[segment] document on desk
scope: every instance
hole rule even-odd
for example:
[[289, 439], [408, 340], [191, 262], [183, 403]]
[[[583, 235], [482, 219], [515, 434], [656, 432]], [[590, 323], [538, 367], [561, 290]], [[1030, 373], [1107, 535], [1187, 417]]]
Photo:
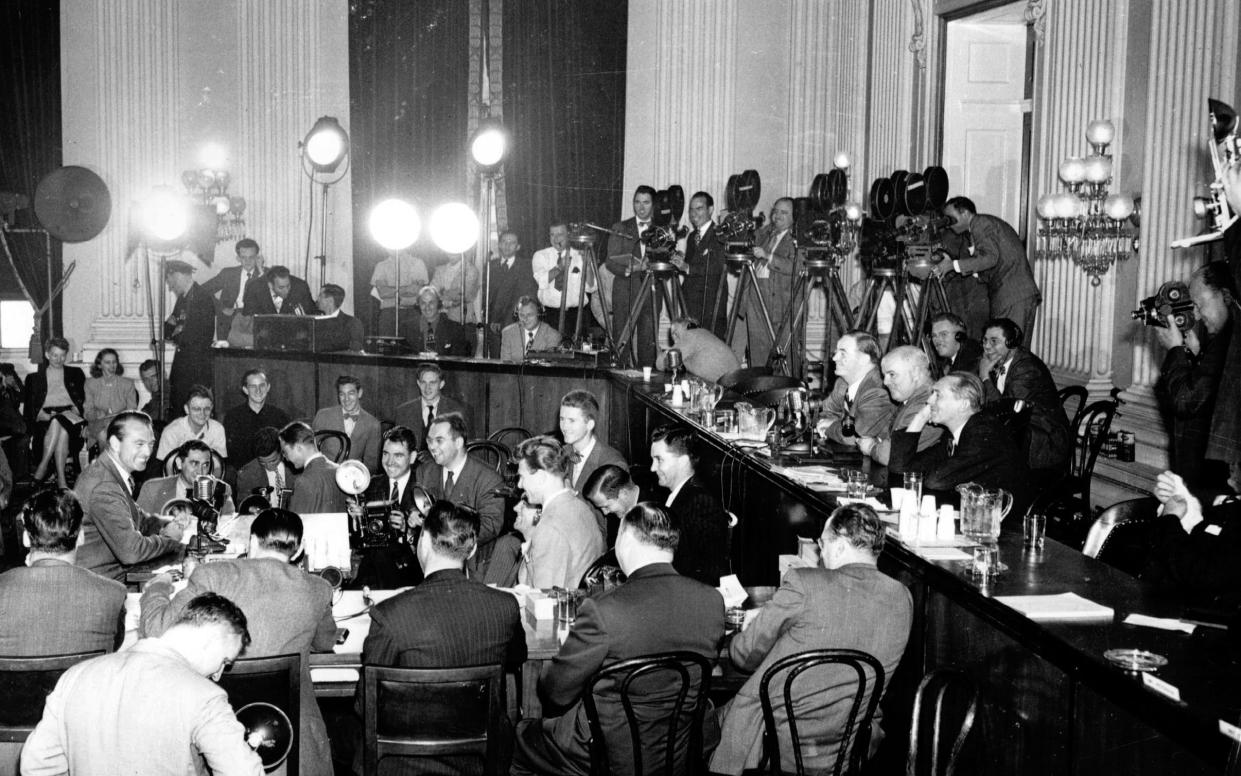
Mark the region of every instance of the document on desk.
[[823, 487], [827, 489], [844, 491], [846, 486], [837, 469], [820, 465], [794, 467], [772, 466], [772, 471], [787, 477], [806, 486]]
[[1067, 621], [1111, 619], [1114, 615], [1113, 609], [1100, 605], [1071, 592], [1053, 595], [995, 596], [996, 600], [1024, 614], [1032, 620], [1041, 621]]

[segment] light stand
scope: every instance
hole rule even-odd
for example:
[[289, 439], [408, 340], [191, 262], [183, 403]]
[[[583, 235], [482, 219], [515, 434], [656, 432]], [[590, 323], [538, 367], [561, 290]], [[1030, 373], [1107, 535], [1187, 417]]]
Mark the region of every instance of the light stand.
[[[490, 321], [491, 264], [490, 227], [494, 199], [495, 179], [499, 175], [509, 142], [508, 135], [499, 118], [487, 115], [482, 117], [470, 143], [470, 152], [482, 178], [483, 191], [482, 240], [483, 272], [481, 293], [480, 342], [482, 352], [485, 357], [498, 357], [499, 353], [491, 354], [487, 346]], [[465, 324], [465, 267], [462, 263], [462, 323]]]
[[[335, 117], [321, 116], [299, 145], [303, 170], [312, 183], [319, 183], [321, 187], [320, 208], [320, 233], [319, 252], [314, 258], [320, 265], [319, 288], [326, 280], [327, 213], [329, 188], [345, 177], [349, 168], [349, 137]], [[310, 241], [309, 234], [313, 233], [313, 221], [314, 203], [311, 202], [311, 223], [307, 241], [307, 253], [304, 263], [303, 274], [309, 283]]]
[[395, 265], [395, 303], [394, 310], [395, 330], [392, 337], [397, 340], [400, 336], [401, 278], [401, 253], [417, 241], [421, 228], [420, 220], [416, 210], [411, 204], [397, 199], [390, 199], [382, 202], [373, 209], [368, 224], [373, 237], [383, 247], [388, 250]]

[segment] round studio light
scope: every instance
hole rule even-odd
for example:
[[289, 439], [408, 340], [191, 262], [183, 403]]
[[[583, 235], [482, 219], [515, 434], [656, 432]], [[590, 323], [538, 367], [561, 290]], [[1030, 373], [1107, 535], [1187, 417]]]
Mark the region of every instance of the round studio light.
[[189, 226], [189, 207], [185, 199], [167, 188], [161, 188], [154, 191], [141, 205], [141, 224], [146, 234], [159, 241], [170, 242], [182, 237], [187, 231]]
[[391, 251], [398, 251], [407, 248], [416, 242], [420, 234], [421, 224], [417, 211], [410, 203], [397, 199], [388, 199], [374, 207], [369, 218], [369, 228], [374, 239], [384, 248]]
[[349, 142], [348, 135], [335, 117], [323, 116], [317, 120], [303, 142], [304, 155], [317, 172], [333, 172], [348, 155]]
[[478, 166], [486, 168], [497, 166], [504, 158], [507, 152], [508, 136], [502, 124], [497, 119], [489, 118], [481, 121], [470, 144], [470, 152], [473, 159]]
[[459, 203], [450, 203], [441, 206], [432, 214], [430, 222], [430, 232], [433, 242], [446, 253], [462, 253], [474, 246], [478, 238], [479, 222], [474, 212], [466, 205]]
[[227, 160], [227, 153], [225, 149], [221, 144], [213, 142], [208, 142], [200, 149], [199, 160], [202, 167], [214, 170], [221, 170], [226, 166]]
[[840, 151], [835, 156], [833, 161], [835, 168], [847, 171], [851, 167], [852, 161], [850, 155], [844, 151]]

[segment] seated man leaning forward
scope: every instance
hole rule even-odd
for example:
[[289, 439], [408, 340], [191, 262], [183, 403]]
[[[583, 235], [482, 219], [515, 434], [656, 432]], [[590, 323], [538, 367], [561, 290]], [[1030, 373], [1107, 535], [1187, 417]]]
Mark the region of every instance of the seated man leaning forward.
[[[912, 595], [902, 584], [880, 572], [876, 565], [886, 535], [883, 523], [871, 508], [862, 504], [838, 507], [829, 518], [819, 539], [823, 568], [792, 568], [770, 601], [759, 610], [756, 619], [730, 641], [729, 659], [743, 670], [753, 672], [735, 698], [719, 710], [722, 740], [710, 758], [710, 771], [725, 774], [740, 774], [746, 768], [757, 768], [762, 757], [763, 720], [758, 686], [767, 668], [779, 660], [804, 651], [829, 648], [860, 650], [879, 659], [888, 683], [902, 656], [912, 627]], [[841, 744], [856, 677], [850, 668], [838, 666], [831, 669], [841, 675], [829, 679], [823, 672], [807, 671], [795, 686], [798, 697], [798, 730], [808, 773], [832, 767]], [[775, 715], [780, 737], [781, 767], [788, 772], [796, 769], [786, 720], [781, 704]], [[872, 753], [880, 738], [878, 714], [872, 724]], [[782, 687], [783, 677], [772, 685]]]
[[332, 767], [326, 728], [314, 694], [309, 669], [309, 652], [330, 652], [334, 648], [336, 628], [331, 609], [332, 589], [328, 582], [293, 565], [291, 561], [302, 554], [303, 526], [300, 517], [284, 509], [265, 509], [252, 522], [247, 558], [199, 564], [189, 578], [186, 588], [173, 597], [173, 580], [167, 573], [157, 576], [146, 586], [141, 601], [140, 629], [143, 636], [159, 636], [179, 621], [190, 604], [203, 593], [216, 593], [237, 604], [247, 617], [252, 640], [246, 651], [247, 659], [298, 653], [302, 657], [300, 720], [300, 773], [309, 776], [332, 776]]
[[0, 654], [5, 657], [62, 655], [101, 650], [110, 652], [118, 645], [123, 634], [123, 609], [126, 598], [125, 587], [117, 581], [106, 579], [74, 565], [83, 516], [82, 508], [73, 492], [67, 489], [48, 488], [31, 495], [18, 514], [24, 542], [29, 549], [25, 564], [0, 575]]
[[108, 449], [87, 467], [76, 483], [75, 492], [84, 511], [83, 538], [79, 543], [75, 564], [109, 578], [124, 582], [126, 567], [179, 550], [184, 526], [177, 522], [165, 522], [157, 516], [141, 509], [133, 498], [134, 487], [133, 474], [144, 470], [154, 448], [154, 436], [149, 415], [131, 411], [117, 414], [108, 425], [107, 433]]
[[[697, 322], [690, 318], [681, 318], [671, 323], [670, 334], [674, 347], [680, 351], [685, 368], [691, 374], [703, 380], [714, 383], [722, 376], [740, 368], [740, 362], [730, 346], [706, 329], [700, 328]], [[662, 349], [656, 367], [661, 370], [667, 370], [667, 349]]]
[[[564, 644], [538, 683], [546, 714], [561, 710], [560, 716], [525, 720], [519, 725], [512, 774], [572, 774], [580, 776], [591, 772], [588, 727], [581, 698], [595, 672], [613, 663], [655, 653], [684, 650], [715, 660], [724, 625], [724, 603], [717, 590], [677, 574], [671, 563], [680, 537], [665, 507], [645, 501], [627, 513], [621, 524], [615, 548], [619, 565], [628, 578], [626, 583], [593, 598], [585, 599]], [[638, 682], [629, 691], [638, 711], [644, 763], [662, 763], [662, 750], [645, 744], [658, 737], [677, 695], [666, 681], [654, 687]], [[596, 699], [614, 773], [632, 772], [633, 753], [616, 689], [604, 689]], [[699, 756], [687, 751], [688, 736], [678, 741], [677, 766], [684, 768], [686, 758]], [[685, 722], [701, 699], [691, 691], [684, 706]]]
[[28, 738], [21, 756], [21, 773], [33, 775], [112, 776], [116, 774], [228, 774], [232, 776], [263, 776], [262, 760], [247, 744], [245, 729], [236, 717], [225, 690], [215, 683], [226, 667], [237, 659], [249, 641], [246, 618], [239, 608], [218, 594], [209, 593], [192, 600], [180, 617], [161, 637], [141, 639], [132, 648], [74, 665], [62, 675], [45, 704], [42, 719]]

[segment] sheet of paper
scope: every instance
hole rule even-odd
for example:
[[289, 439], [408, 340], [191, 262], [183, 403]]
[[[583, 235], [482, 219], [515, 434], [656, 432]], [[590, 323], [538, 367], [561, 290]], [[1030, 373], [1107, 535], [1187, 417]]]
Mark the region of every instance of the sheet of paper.
[[928, 560], [935, 561], [967, 561], [971, 560], [971, 555], [956, 547], [932, 547], [920, 546], [920, 547], [911, 548], [920, 556]]
[[1084, 598], [1074, 593], [1065, 593], [1056, 595], [997, 596], [996, 600], [1024, 614], [1034, 620], [1043, 621], [1088, 620], [1108, 619], [1114, 616], [1113, 610]]
[[1164, 630], [1179, 631], [1189, 634], [1193, 633], [1197, 626], [1172, 618], [1159, 618], [1133, 612], [1122, 621], [1126, 624], [1150, 627]]

